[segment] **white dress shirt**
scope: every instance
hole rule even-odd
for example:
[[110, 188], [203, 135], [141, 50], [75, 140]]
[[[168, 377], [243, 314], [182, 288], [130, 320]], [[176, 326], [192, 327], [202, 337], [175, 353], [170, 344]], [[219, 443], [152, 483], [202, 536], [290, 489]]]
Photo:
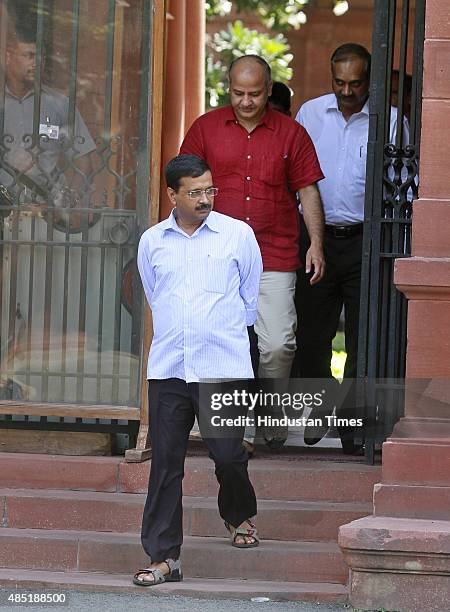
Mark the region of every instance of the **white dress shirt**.
[[[308, 132], [314, 144], [325, 179], [317, 182], [324, 208], [326, 224], [339, 225], [358, 223], [364, 221], [364, 210], [369, 113], [368, 100], [360, 112], [352, 114], [347, 122], [339, 109], [335, 93], [322, 96], [304, 103], [297, 114], [296, 119]], [[391, 106], [390, 129], [390, 142], [394, 142], [397, 126], [397, 109]], [[407, 137], [407, 126], [405, 126], [405, 137]]]
[[190, 236], [179, 227], [173, 211], [167, 219], [148, 229], [141, 237], [138, 252], [138, 266], [147, 299], [152, 311], [154, 334], [149, 354], [147, 373], [149, 379], [180, 378], [190, 383], [204, 379], [222, 379], [253, 378], [247, 327], [255, 322], [257, 314], [257, 303], [262, 266], [260, 251], [252, 229], [246, 223], [212, 211], [197, 230]]

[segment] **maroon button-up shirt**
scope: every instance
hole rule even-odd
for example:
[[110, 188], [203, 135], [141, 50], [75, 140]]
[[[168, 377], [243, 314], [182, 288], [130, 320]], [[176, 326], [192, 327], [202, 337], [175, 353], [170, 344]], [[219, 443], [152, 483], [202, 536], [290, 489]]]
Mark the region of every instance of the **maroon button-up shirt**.
[[292, 119], [279, 112], [268, 109], [258, 126], [250, 133], [239, 124], [231, 105], [207, 113], [197, 119], [189, 129], [179, 153], [193, 154], [205, 159], [212, 171], [214, 185], [220, 189], [215, 199], [214, 210], [247, 222], [254, 231], [261, 250], [265, 271], [293, 271], [299, 267], [298, 245], [299, 237], [299, 218], [295, 192], [322, 179], [323, 175], [311, 140], [305, 129]]

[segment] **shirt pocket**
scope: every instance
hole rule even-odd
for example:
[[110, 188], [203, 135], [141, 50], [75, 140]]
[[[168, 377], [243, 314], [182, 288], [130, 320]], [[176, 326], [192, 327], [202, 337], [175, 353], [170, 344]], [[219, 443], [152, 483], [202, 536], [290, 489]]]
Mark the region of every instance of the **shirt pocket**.
[[200, 270], [201, 276], [201, 285], [204, 290], [211, 293], [225, 294], [227, 290], [230, 268], [230, 260], [225, 258], [221, 258], [209, 255], [203, 258], [202, 258]]
[[287, 182], [287, 156], [286, 158], [280, 153], [276, 153], [272, 155], [263, 155], [261, 159], [259, 177], [261, 181], [272, 186], [283, 187]]
[[366, 167], [367, 157], [367, 142], [361, 141], [357, 142], [353, 151], [352, 152], [352, 173], [355, 180], [362, 180], [365, 182]]

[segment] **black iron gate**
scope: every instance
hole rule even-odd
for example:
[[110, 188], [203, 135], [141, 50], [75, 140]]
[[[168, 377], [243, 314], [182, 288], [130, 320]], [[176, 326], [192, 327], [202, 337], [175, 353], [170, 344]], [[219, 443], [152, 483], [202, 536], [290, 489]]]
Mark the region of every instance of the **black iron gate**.
[[[413, 209], [413, 200], [417, 198], [420, 132], [425, 11], [425, 0], [405, 0], [401, 3], [396, 0], [375, 0], [370, 97], [370, 116], [367, 161], [366, 189], [358, 369], [358, 379], [360, 383], [360, 399], [364, 405], [367, 422], [366, 439], [366, 460], [373, 462], [375, 445], [387, 438], [394, 425], [403, 414], [406, 343], [407, 305], [405, 298], [398, 292], [393, 283], [394, 259], [411, 255], [411, 228]], [[395, 142], [389, 142], [391, 103], [396, 104], [399, 117], [404, 117], [404, 121], [399, 121]], [[412, 65], [412, 76], [407, 75], [407, 64]]]
[[[134, 407], [136, 413], [140, 402], [142, 295], [134, 264], [138, 238], [147, 225], [148, 211], [150, 142], [152, 2], [145, 0], [97, 0], [63, 0], [1, 1], [1, 52], [0, 107], [0, 182], [3, 187], [0, 202], [0, 316], [1, 399], [37, 405], [54, 405], [79, 406], [115, 407]], [[3, 404], [0, 426], [15, 427], [136, 431], [136, 422], [96, 419], [13, 416]]]

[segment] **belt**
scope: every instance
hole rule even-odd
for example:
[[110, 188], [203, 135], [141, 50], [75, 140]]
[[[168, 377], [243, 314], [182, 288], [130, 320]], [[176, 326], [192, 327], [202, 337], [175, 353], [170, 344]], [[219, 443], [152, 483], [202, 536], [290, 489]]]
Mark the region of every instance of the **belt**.
[[362, 223], [355, 223], [357, 224], [343, 225], [325, 225], [325, 233], [334, 237], [335, 238], [346, 238], [354, 236], [362, 233], [364, 224]]

